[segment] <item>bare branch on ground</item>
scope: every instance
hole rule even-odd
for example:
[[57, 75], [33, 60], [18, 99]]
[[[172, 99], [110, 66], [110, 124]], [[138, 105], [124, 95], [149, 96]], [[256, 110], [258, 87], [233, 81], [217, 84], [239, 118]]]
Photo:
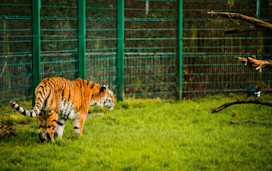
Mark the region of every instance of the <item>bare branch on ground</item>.
[[238, 100], [236, 101], [231, 102], [227, 103], [226, 103], [212, 110], [211, 109], [211, 113], [215, 113], [220, 111], [232, 105], [239, 104], [247, 104], [245, 103], [254, 104], [258, 104], [270, 106], [272, 107], [272, 102], [263, 101], [257, 100]]
[[235, 124], [251, 123], [256, 123], [264, 125], [272, 125], [272, 123], [267, 123], [255, 121], [250, 120], [248, 121], [240, 121], [242, 122], [238, 121], [233, 121], [230, 123]]

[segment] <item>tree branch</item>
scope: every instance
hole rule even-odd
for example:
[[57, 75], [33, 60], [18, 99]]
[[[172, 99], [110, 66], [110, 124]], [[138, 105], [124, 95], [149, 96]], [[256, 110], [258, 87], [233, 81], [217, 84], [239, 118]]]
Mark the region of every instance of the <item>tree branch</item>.
[[255, 25], [255, 27], [260, 28], [261, 28], [272, 31], [272, 24], [255, 18], [254, 17], [250, 17], [242, 14], [237, 13], [221, 12], [217, 12], [211, 11], [206, 13], [212, 16], [222, 16], [222, 17], [238, 19], [248, 22]]
[[232, 102], [226, 103], [212, 110], [211, 113], [215, 113], [220, 111], [232, 105], [239, 104], [243, 104], [247, 103], [254, 104], [260, 104], [270, 106], [272, 107], [272, 102], [269, 102], [257, 100], [236, 100], [238, 101], [234, 101]]
[[266, 67], [271, 68], [272, 68], [272, 60], [262, 60], [254, 59], [257, 57], [252, 56], [254, 57], [246, 57], [248, 58], [240, 57], [234, 57], [236, 58], [241, 62], [246, 64], [244, 65], [247, 65], [252, 68], [253, 66], [256, 70], [260, 70], [258, 71], [262, 72], [262, 69]]

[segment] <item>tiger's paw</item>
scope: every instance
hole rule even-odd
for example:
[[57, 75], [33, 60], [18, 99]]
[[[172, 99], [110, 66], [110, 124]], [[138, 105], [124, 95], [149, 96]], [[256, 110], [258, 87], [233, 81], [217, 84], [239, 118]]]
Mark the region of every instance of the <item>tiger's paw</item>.
[[53, 134], [50, 133], [45, 134], [47, 135], [47, 140], [50, 141], [54, 141], [54, 134], [52, 133]]
[[40, 132], [39, 135], [39, 137], [42, 144], [45, 140], [45, 143], [47, 141], [47, 137], [45, 133]]

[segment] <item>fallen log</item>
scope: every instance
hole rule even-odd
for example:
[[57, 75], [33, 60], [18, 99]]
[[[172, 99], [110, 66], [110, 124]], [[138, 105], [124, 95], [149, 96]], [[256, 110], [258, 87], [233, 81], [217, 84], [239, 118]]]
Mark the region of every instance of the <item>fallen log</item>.
[[270, 106], [272, 107], [272, 102], [271, 102], [256, 100], [252, 99], [254, 100], [239, 100], [227, 103], [224, 104], [212, 110], [211, 109], [211, 113], [215, 113], [220, 111], [232, 105], [239, 104], [243, 104], [247, 103], [252, 104], [258, 104]]

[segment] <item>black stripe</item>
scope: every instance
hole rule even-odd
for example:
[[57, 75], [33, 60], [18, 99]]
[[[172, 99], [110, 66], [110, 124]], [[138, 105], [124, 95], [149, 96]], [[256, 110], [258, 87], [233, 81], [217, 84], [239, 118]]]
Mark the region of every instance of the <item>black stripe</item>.
[[94, 82], [91, 87], [92, 89], [94, 86]]
[[42, 127], [43, 129], [43, 125], [40, 125], [39, 128], [41, 128]]
[[79, 84], [80, 90], [82, 86], [82, 80], [80, 78]]
[[30, 112], [30, 116], [33, 117], [33, 112]]
[[52, 122], [57, 122], [57, 120], [53, 120]]
[[46, 127], [48, 128], [52, 128], [50, 127], [54, 128], [57, 127], [53, 125], [49, 125], [49, 126]]
[[21, 114], [26, 115], [25, 109]]
[[66, 118], [68, 119], [71, 112], [69, 112]]
[[47, 100], [50, 96], [51, 94], [51, 89], [49, 89], [49, 94], [47, 96], [46, 100], [44, 102], [44, 106], [45, 108], [47, 104]]
[[74, 129], [81, 129], [78, 127], [74, 127]]
[[20, 106], [18, 105], [16, 109], [18, 112], [20, 107]]
[[15, 102], [11, 102], [13, 103], [11, 104], [13, 108], [14, 108], [14, 107], [16, 103]]
[[37, 97], [35, 100], [36, 101], [37, 99], [40, 103], [42, 100], [42, 98], [41, 97]]
[[39, 86], [42, 88], [42, 91], [39, 92], [43, 93], [44, 92], [44, 88], [46, 88], [42, 85]]
[[49, 89], [49, 95], [48, 93], [47, 98], [50, 97], [52, 91], [53, 90]]
[[52, 87], [56, 87], [55, 81], [54, 80], [50, 80], [49, 84], [50, 83], [54, 86]]
[[43, 79], [45, 80], [41, 82], [43, 82], [45, 87], [47, 87], [47, 83], [49, 79], [48, 77], [47, 79]]
[[87, 86], [88, 86], [90, 82], [88, 80], [87, 82]]
[[65, 124], [58, 121], [57, 122], [58, 125], [63, 126]]
[[64, 88], [62, 91], [61, 97], [62, 95], [62, 100], [64, 97]]

